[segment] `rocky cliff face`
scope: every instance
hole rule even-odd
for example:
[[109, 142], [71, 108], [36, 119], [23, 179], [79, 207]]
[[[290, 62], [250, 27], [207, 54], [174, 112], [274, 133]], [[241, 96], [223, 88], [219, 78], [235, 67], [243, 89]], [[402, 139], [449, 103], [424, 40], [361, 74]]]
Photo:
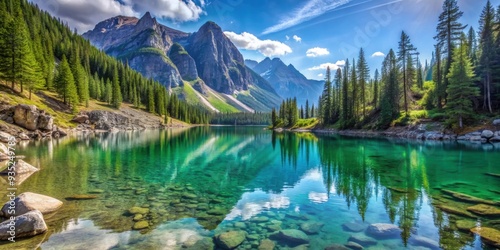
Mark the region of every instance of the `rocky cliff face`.
[[309, 80], [303, 75], [292, 65], [285, 65], [279, 58], [269, 59], [271, 58], [266, 58], [252, 68], [255, 72], [259, 74], [268, 81], [277, 93], [283, 98], [290, 98], [297, 97], [298, 105], [305, 105], [307, 99], [311, 103], [317, 101], [323, 90], [323, 81]]
[[198, 72], [195, 60], [191, 57], [185, 49], [179, 44], [175, 43], [171, 48], [170, 53], [169, 51], [169, 56], [172, 61], [178, 69], [181, 76], [184, 80], [190, 81], [194, 80], [198, 78]]

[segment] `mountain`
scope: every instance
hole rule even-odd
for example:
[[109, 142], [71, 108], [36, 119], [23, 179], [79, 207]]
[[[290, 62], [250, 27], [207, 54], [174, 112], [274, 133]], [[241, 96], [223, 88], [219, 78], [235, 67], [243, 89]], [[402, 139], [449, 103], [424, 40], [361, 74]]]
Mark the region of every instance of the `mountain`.
[[125, 62], [131, 67], [147, 77], [151, 77], [164, 85], [190, 103], [201, 105], [210, 110], [224, 112], [248, 111], [267, 111], [280, 105], [281, 99], [272, 86], [264, 79], [246, 66], [242, 55], [234, 45], [224, 34], [221, 28], [213, 22], [207, 22], [195, 33], [187, 33], [167, 27], [159, 23], [148, 12], [141, 18], [118, 16], [104, 21], [96, 25], [94, 29], [83, 34], [91, 43], [108, 54]]
[[297, 101], [299, 105], [305, 105], [307, 99], [311, 103], [312, 103], [317, 101], [323, 90], [324, 82], [315, 80], [309, 80], [302, 74], [291, 64], [287, 66], [283, 61], [278, 58], [270, 59], [271, 58], [266, 58], [259, 63], [255, 64], [255, 61], [247, 60], [246, 64], [268, 81], [277, 93], [283, 98], [292, 98], [297, 97]]

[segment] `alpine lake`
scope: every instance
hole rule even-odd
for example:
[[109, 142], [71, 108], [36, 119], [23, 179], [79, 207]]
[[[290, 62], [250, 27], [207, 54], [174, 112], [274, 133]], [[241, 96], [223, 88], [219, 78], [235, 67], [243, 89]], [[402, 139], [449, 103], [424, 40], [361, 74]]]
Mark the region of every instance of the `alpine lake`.
[[[41, 169], [19, 185], [17, 193], [32, 192], [54, 197], [65, 203], [55, 214], [45, 217], [49, 232], [29, 239], [16, 239], [15, 243], [1, 243], [0, 249], [220, 249], [228, 248], [243, 249], [415, 249], [496, 249], [493, 243], [470, 232], [475, 227], [488, 228], [495, 234], [500, 228], [500, 145], [447, 142], [427, 142], [378, 138], [356, 138], [306, 133], [277, 133], [258, 127], [196, 127], [161, 131], [124, 132], [76, 136], [50, 141], [40, 141], [17, 145], [16, 153], [27, 156], [25, 161]], [[7, 182], [0, 181], [1, 204], [7, 201]], [[66, 199], [76, 195], [91, 195], [94, 199], [82, 200]], [[500, 235], [488, 235], [498, 239]]]

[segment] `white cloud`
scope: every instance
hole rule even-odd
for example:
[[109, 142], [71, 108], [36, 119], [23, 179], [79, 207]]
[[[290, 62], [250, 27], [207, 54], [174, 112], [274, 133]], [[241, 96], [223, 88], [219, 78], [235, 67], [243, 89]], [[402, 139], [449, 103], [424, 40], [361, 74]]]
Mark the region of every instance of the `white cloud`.
[[296, 35], [294, 35], [293, 38], [295, 41], [300, 43], [302, 40], [302, 38]]
[[258, 51], [264, 55], [268, 57], [275, 56], [282, 56], [287, 54], [292, 53], [292, 49], [287, 45], [278, 41], [268, 40], [261, 40], [254, 35], [246, 32], [239, 34], [229, 31], [223, 32], [238, 48], [249, 50], [254, 50]]
[[199, 19], [204, 14], [205, 0], [200, 0], [198, 4], [192, 0], [150, 0], [146, 1], [136, 0], [124, 0], [120, 1], [114, 0], [101, 0], [97, 1], [79, 0], [30, 0], [44, 10], [68, 23], [70, 27], [77, 28], [80, 33], [94, 28], [97, 23], [106, 19], [120, 15], [129, 16], [141, 17], [145, 12], [149, 11], [153, 16], [172, 20], [177, 22], [194, 21]]
[[328, 55], [331, 53], [325, 48], [316, 47], [309, 49], [306, 53], [307, 57], [316, 57]]
[[344, 60], [340, 60], [335, 63], [324, 63], [318, 66], [315, 66], [308, 69], [310, 71], [322, 70], [326, 70], [329, 66], [331, 70], [337, 70], [337, 69], [342, 67], [345, 66], [345, 62]]
[[319, 76], [317, 77], [323, 77], [325, 75], [321, 73], [317, 75]]
[[384, 53], [380, 52], [374, 52], [376, 53], [372, 54], [372, 57], [383, 57], [386, 55]]
[[290, 13], [277, 24], [273, 26], [266, 28], [263, 32], [263, 34], [268, 34], [280, 31], [297, 25], [314, 18], [322, 15], [327, 12], [337, 8], [350, 2], [352, 0], [308, 0], [305, 5], [301, 8], [297, 9]]

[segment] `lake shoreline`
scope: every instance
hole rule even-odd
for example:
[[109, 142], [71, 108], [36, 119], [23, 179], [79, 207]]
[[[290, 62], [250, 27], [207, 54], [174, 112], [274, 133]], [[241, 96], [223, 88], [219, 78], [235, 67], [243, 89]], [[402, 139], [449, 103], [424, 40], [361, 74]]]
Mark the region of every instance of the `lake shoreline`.
[[463, 141], [477, 143], [500, 143], [500, 128], [497, 128], [497, 131], [493, 130], [479, 130], [461, 135], [453, 133], [449, 131], [427, 130], [419, 128], [398, 127], [394, 127], [386, 130], [377, 131], [371, 130], [349, 130], [327, 129], [323, 128], [315, 129], [286, 129], [280, 128], [272, 130], [279, 132], [283, 131], [298, 132], [309, 132], [324, 135], [338, 135], [365, 138], [388, 138], [407, 139], [421, 141]]

